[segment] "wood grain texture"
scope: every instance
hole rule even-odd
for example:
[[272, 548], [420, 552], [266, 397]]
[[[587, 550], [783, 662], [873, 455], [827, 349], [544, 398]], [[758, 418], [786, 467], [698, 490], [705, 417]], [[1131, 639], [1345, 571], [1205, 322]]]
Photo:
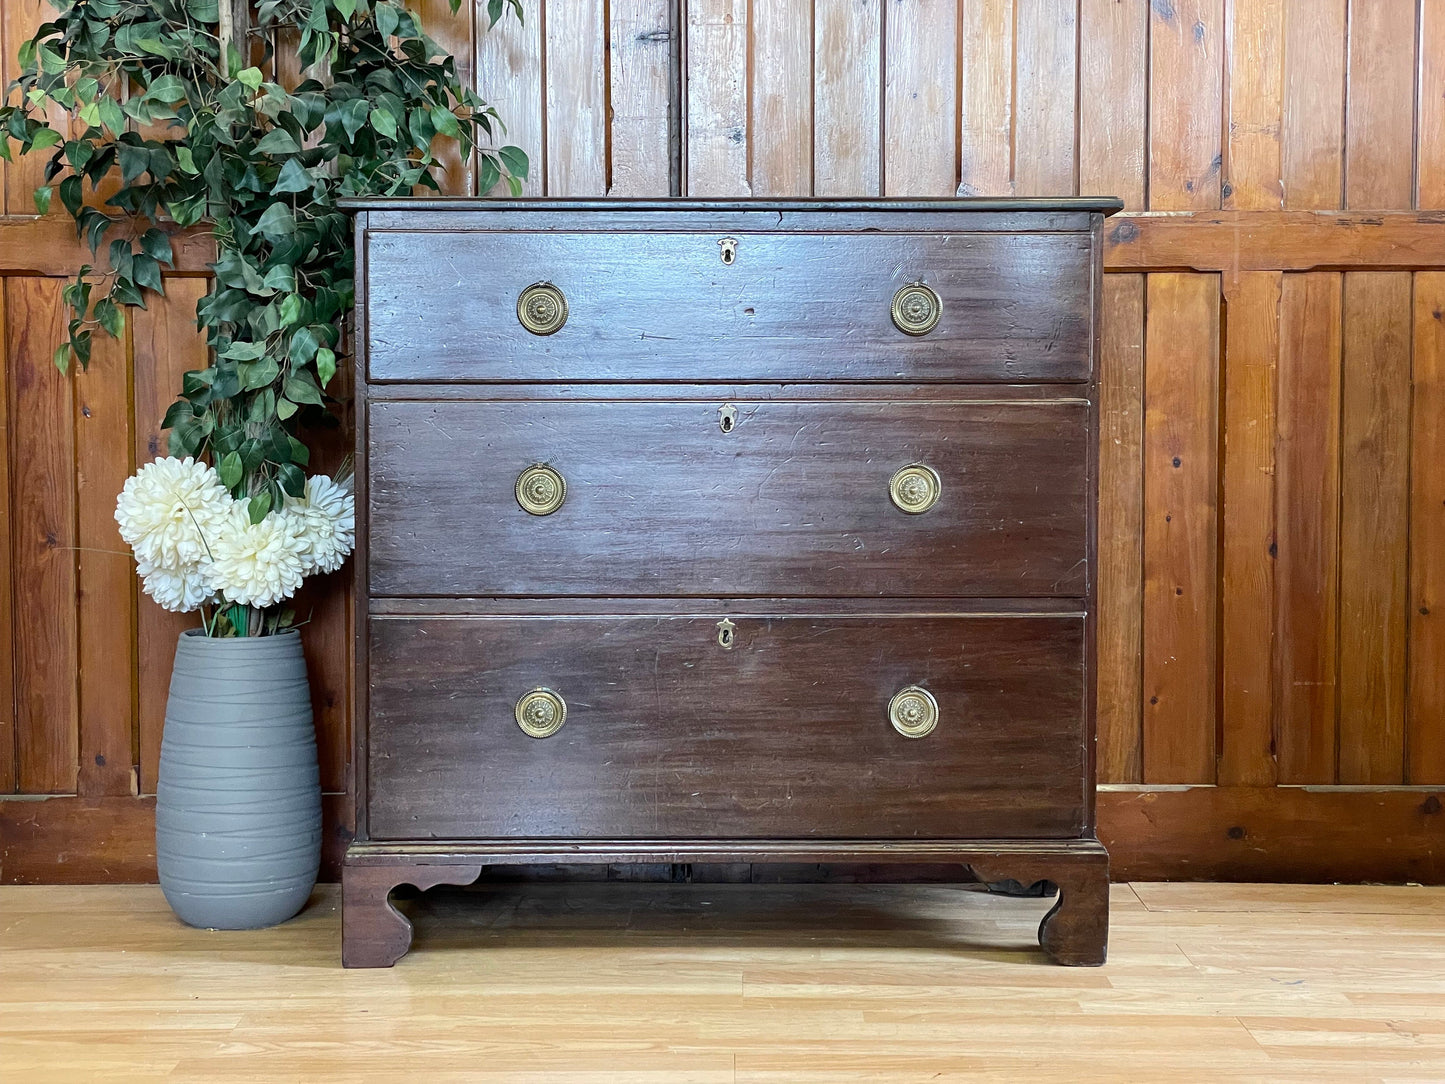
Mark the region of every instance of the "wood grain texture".
[[881, 173], [880, 142], [881, 133], [882, 15], [884, 0], [815, 0], [812, 175], [815, 196], [878, 196]]
[[1145, 382], [1143, 596], [1144, 781], [1215, 782], [1216, 674], [1217, 365], [1219, 354], [1219, 280], [1216, 276], [1159, 274], [1149, 276]]
[[[409, 0], [408, 6], [420, 19], [426, 34], [444, 51], [455, 56], [459, 81], [465, 86], [474, 82], [472, 44], [475, 35], [473, 23], [476, 6], [470, 3], [462, 4], [457, 12], [453, 13], [449, 0]], [[434, 142], [434, 150], [439, 160], [439, 167], [433, 171], [444, 194], [475, 195], [476, 182], [476, 163], [473, 155], [462, 157], [458, 145], [449, 141], [439, 140]]]
[[1407, 756], [1405, 781], [1414, 784], [1445, 783], [1445, 653], [1445, 273], [1416, 274], [1414, 288], [1412, 451], [1410, 531], [1410, 572], [1407, 712], [1405, 742]]
[[961, 196], [1005, 195], [1014, 193], [1014, 75], [1016, 47], [1013, 0], [984, 0], [960, 6], [959, 43], [959, 145], [960, 181], [956, 193]]
[[1098, 530], [1098, 777], [1101, 782], [1142, 782], [1142, 748], [1142, 571], [1145, 288], [1144, 275], [1113, 275], [1105, 277], [1100, 356], [1100, 484]]
[[[499, 133], [495, 142], [518, 146], [529, 155], [530, 170], [521, 190], [525, 196], [546, 195], [547, 162], [545, 151], [547, 136], [543, 80], [543, 46], [544, 4], [543, 0], [527, 7], [525, 20], [507, 16], [488, 29], [485, 12], [478, 12], [475, 21], [474, 61], [478, 93], [497, 110], [505, 126], [505, 134]], [[509, 190], [500, 181], [494, 191], [480, 195], [505, 195]]]
[[[545, 171], [547, 195], [555, 196], [606, 195], [608, 184], [607, 46], [606, 0], [568, 0], [547, 4], [545, 22], [545, 98], [547, 111]], [[566, 123], [552, 123], [552, 118], [566, 118]]]
[[1412, 315], [1410, 275], [1360, 273], [1344, 276], [1343, 345], [1339, 683], [1339, 781], [1343, 783], [1389, 783], [1403, 780], [1409, 507], [1410, 368]]
[[1281, 145], [1281, 164], [1286, 208], [1291, 209], [1331, 209], [1344, 207], [1344, 129], [1348, 10], [1348, 0], [1286, 0], [1284, 41], [1285, 75]]
[[887, 3], [884, 20], [884, 87], [883, 194], [891, 196], [944, 196], [957, 192], [957, 41], [958, 9], [954, 0], [910, 0]]
[[1222, 279], [1227, 314], [1223, 377], [1221, 604], [1221, 740], [1217, 781], [1222, 785], [1272, 785], [1276, 778], [1273, 714], [1276, 496], [1275, 491], [1276, 376], [1279, 348], [1279, 316], [1282, 275], [1277, 272], [1251, 272]]
[[[723, 264], [716, 224], [703, 213], [689, 219], [671, 211], [670, 230], [653, 233], [373, 233], [369, 243], [369, 376], [376, 381], [463, 381], [894, 380], [1075, 381], [1088, 378], [1089, 279], [1092, 261], [1088, 233], [975, 234], [955, 215], [956, 234], [741, 234], [734, 264]], [[909, 337], [893, 326], [889, 307], [898, 288], [923, 279], [942, 299], [941, 321], [928, 335]], [[567, 298], [567, 323], [551, 336], [527, 333], [516, 317], [517, 298], [529, 284], [552, 282]], [[439, 265], [480, 287], [472, 291], [429, 290]], [[833, 350], [841, 335], [847, 336], [847, 352]]]
[[1278, 776], [1280, 783], [1327, 783], [1335, 781], [1338, 697], [1339, 547], [1342, 276], [1334, 273], [1284, 274], [1281, 287], [1276, 419], [1275, 701], [1274, 706]]
[[1282, 161], [1282, 134], [1285, 84], [1284, 55], [1287, 0], [1226, 0], [1225, 31], [1227, 132], [1222, 207], [1245, 210], [1281, 210], [1285, 202]]
[[686, 41], [686, 194], [696, 196], [751, 196], [748, 145], [748, 15], [751, 5], [747, 0], [694, 0], [686, 5], [687, 32]]
[[0, 283], [0, 794], [13, 793], [17, 788], [17, 721], [15, 690], [14, 628], [15, 624], [14, 577], [12, 555], [11, 439], [11, 369], [5, 288]]
[[1354, 209], [1400, 208], [1413, 206], [1415, 115], [1416, 28], [1417, 0], [1350, 0], [1348, 81], [1345, 127], [1345, 206]]
[[1420, 0], [1420, 11], [1418, 107], [1415, 138], [1416, 142], [1416, 206], [1423, 209], [1445, 207], [1445, 0]]
[[136, 697], [136, 582], [133, 558], [119, 536], [114, 516], [115, 500], [132, 470], [133, 444], [131, 398], [130, 327], [129, 320], [120, 340], [97, 334], [90, 369], [75, 374], [75, 414], [77, 526], [79, 793], [89, 796], [129, 795], [138, 791], [134, 750]]
[[[159, 425], [177, 395], [185, 372], [206, 367], [209, 360], [204, 336], [195, 326], [195, 305], [208, 288], [206, 280], [195, 278], [167, 279], [167, 295], [130, 314], [134, 376], [133, 407], [134, 462], [140, 464], [168, 454], [167, 437]], [[136, 641], [139, 664], [136, 697], [136, 741], [139, 752], [140, 793], [155, 793], [165, 708], [177, 640], [183, 630], [197, 626], [195, 615], [169, 613], [144, 594], [136, 592]]]
[[608, 0], [609, 67], [607, 92], [611, 108], [608, 136], [611, 150], [609, 195], [658, 196], [670, 194], [672, 166], [670, 123], [673, 37], [681, 30], [671, 25], [669, 0]]
[[1019, 0], [1015, 5], [1016, 16], [1014, 65], [1016, 92], [1013, 144], [1013, 190], [1020, 195], [1072, 195], [1076, 190], [1076, 115], [1078, 39], [1078, 0]]
[[1146, 207], [1149, 7], [1145, 4], [1119, 3], [1114, 0], [1079, 0], [1079, 22], [1078, 184], [1080, 193], [1109, 192], [1124, 199], [1126, 210], [1139, 211]]
[[751, 63], [752, 79], [748, 130], [751, 162], [751, 187], [754, 195], [811, 195], [813, 191], [813, 73], [814, 15], [811, 4], [800, 4], [790, 0], [751, 0]]
[[1203, 210], [1220, 208], [1223, 17], [1223, 0], [1174, 0], [1151, 4], [1149, 110], [1149, 207], [1154, 210]]
[[15, 615], [14, 646], [19, 790], [24, 793], [73, 793], [76, 787], [78, 748], [76, 589], [76, 525], [74, 412], [72, 382], [55, 368], [50, 357], [56, 343], [63, 341], [65, 313], [60, 296], [61, 284], [55, 280], [12, 278], [5, 280], [11, 403], [12, 568]]
[[[1079, 616], [1023, 618], [753, 618], [741, 606], [733, 648], [719, 647], [716, 616], [530, 620], [499, 618], [373, 619], [370, 646], [372, 674], [384, 675], [371, 692], [369, 828], [372, 839], [876, 838], [970, 838], [1077, 837], [1083, 823], [1083, 621]], [[905, 739], [888, 725], [888, 699], [909, 685], [924, 685], [939, 700], [940, 725], [924, 739]], [[517, 698], [537, 685], [556, 690], [568, 703], [567, 723], [549, 739], [527, 737], [512, 717]]]
[[[21, 44], [32, 36], [41, 25], [53, 17], [53, 10], [47, 0], [8, 0], [0, 9], [0, 38], [4, 43], [3, 59], [0, 63], [0, 77], [8, 88], [20, 75], [17, 54]], [[44, 168], [53, 150], [23, 157], [15, 155], [15, 160], [6, 164], [5, 177], [4, 213], [11, 216], [36, 215], [33, 191], [44, 182]], [[47, 111], [47, 123], [63, 134], [69, 133], [69, 123], [63, 109], [53, 105]], [[55, 200], [49, 214], [64, 217], [65, 211], [59, 200]]]
[[[383, 596], [630, 596], [983, 597], [1083, 596], [1086, 580], [1086, 412], [1082, 403], [760, 402], [737, 396], [734, 431], [719, 431], [719, 402], [376, 402], [370, 412], [369, 576], [371, 593]], [[566, 479], [566, 502], [550, 516], [529, 516], [516, 503], [515, 479], [533, 463], [547, 463]], [[938, 505], [919, 515], [902, 514], [888, 497], [893, 472], [913, 462], [930, 465], [943, 482]], [[463, 554], [446, 542], [459, 536], [473, 541]]]

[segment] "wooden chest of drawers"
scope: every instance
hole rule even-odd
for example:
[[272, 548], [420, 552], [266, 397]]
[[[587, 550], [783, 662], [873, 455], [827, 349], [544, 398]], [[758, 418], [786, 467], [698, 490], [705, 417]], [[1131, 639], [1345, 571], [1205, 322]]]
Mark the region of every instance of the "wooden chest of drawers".
[[394, 886], [470, 882], [495, 865], [613, 863], [845, 865], [873, 877], [936, 875], [1059, 892], [1039, 935], [1046, 952], [1063, 964], [1101, 964], [1107, 932], [1107, 856], [1093, 835], [1093, 627], [1097, 336], [1101, 223], [1116, 201], [612, 202], [435, 200], [358, 203], [356, 836], [344, 866], [344, 963], [388, 966], [408, 950], [411, 927], [387, 900]]

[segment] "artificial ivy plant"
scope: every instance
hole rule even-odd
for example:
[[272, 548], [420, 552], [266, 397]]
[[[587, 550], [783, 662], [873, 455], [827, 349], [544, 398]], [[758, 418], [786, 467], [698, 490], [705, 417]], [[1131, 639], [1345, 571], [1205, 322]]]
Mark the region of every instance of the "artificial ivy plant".
[[[205, 222], [216, 241], [215, 285], [196, 307], [213, 355], [210, 367], [185, 374], [180, 396], [164, 417], [171, 455], [208, 458], [236, 499], [248, 497], [252, 523], [303, 491], [308, 451], [296, 434], [328, 418], [344, 320], [354, 304], [354, 261], [351, 217], [336, 206], [341, 197], [408, 194], [419, 187], [436, 189], [441, 145], [457, 143], [464, 161], [474, 153], [482, 192], [507, 179], [515, 195], [529, 163], [521, 149], [491, 146], [501, 127], [496, 112], [458, 79], [454, 59], [425, 35], [417, 15], [393, 0], [253, 0], [162, 0], [51, 0], [59, 14], [19, 47], [20, 74], [0, 111], [0, 156], [51, 151], [35, 203], [43, 214], [57, 195], [96, 257], [64, 291], [72, 313], [68, 339], [55, 352], [56, 365], [89, 364], [93, 330], [119, 336], [126, 308], [163, 292], [162, 268], [174, 265], [167, 220], [182, 228]], [[300, 76], [293, 87], [267, 74], [278, 69], [277, 41], [288, 42]], [[488, 0], [492, 24], [508, 10], [521, 18], [520, 0]]]

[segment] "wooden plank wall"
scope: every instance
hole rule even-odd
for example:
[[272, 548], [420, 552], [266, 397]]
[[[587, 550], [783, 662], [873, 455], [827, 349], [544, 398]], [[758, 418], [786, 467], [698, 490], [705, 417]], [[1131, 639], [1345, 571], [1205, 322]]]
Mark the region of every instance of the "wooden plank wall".
[[[1122, 876], [1445, 879], [1440, 789], [1445, 786], [1445, 205], [1445, 0], [524, 0], [528, 18], [487, 31], [481, 10], [449, 16], [444, 0], [413, 0], [533, 158], [529, 195], [1121, 195], [1128, 211], [1107, 226], [1101, 453], [1099, 700], [1100, 827]], [[186, 276], [79, 380], [64, 381], [47, 367], [59, 325], [59, 288], [20, 231], [50, 228], [26, 216], [35, 165], [6, 170], [0, 238], [5, 364], [0, 369], [0, 542], [10, 574], [0, 587], [0, 688], [0, 791], [77, 797], [0, 803], [0, 880], [148, 875], [144, 794], [152, 789], [170, 650], [179, 623], [136, 596], [107, 516], [118, 480], [158, 445], [154, 426], [181, 372], [202, 355], [188, 314], [205, 279]], [[309, 637], [327, 788], [344, 787], [347, 704], [344, 575], [320, 587]], [[38, 0], [5, 5], [5, 55], [37, 16]], [[452, 163], [448, 189], [472, 191], [470, 166]], [[103, 843], [76, 843], [102, 823]]]

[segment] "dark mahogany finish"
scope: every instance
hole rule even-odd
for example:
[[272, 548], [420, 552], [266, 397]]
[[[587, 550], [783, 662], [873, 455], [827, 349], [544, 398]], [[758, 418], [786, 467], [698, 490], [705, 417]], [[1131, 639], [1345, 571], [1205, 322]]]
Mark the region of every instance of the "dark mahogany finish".
[[[432, 200], [358, 204], [358, 532], [356, 826], [344, 873], [344, 964], [386, 967], [408, 950], [411, 927], [387, 899], [393, 886], [471, 882], [487, 867], [536, 864], [766, 864], [783, 874], [810, 865], [856, 868], [875, 878], [1041, 883], [1060, 898], [1039, 932], [1043, 949], [1061, 964], [1102, 964], [1107, 937], [1107, 856], [1093, 836], [1093, 584], [1099, 228], [1116, 201], [605, 202]], [[943, 316], [927, 335], [905, 336], [889, 318], [894, 291], [919, 280], [939, 293]], [[533, 335], [518, 322], [517, 294], [540, 281], [566, 293], [568, 322], [553, 335]], [[927, 463], [943, 483], [939, 502], [920, 516], [901, 512], [888, 497], [894, 471]], [[903, 737], [888, 720], [889, 700], [910, 685], [926, 689], [939, 705], [938, 727], [922, 738]], [[566, 478], [566, 499], [552, 515], [531, 516], [517, 505], [517, 474], [543, 463]], [[549, 738], [528, 737], [513, 717], [518, 697], [542, 687], [566, 699], [567, 722]]]

